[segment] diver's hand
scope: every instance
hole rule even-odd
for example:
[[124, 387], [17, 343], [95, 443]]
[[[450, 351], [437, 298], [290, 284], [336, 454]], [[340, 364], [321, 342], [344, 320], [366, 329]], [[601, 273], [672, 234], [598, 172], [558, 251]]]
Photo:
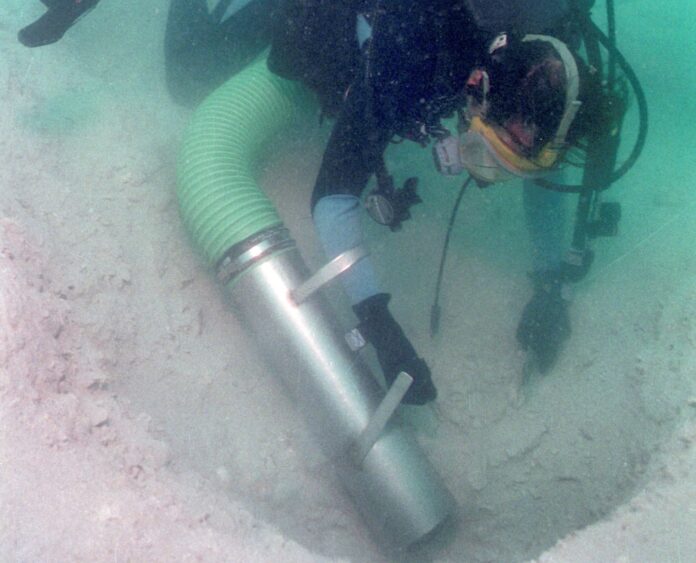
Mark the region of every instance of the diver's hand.
[[392, 316], [387, 307], [390, 298], [390, 294], [380, 293], [364, 300], [352, 308], [360, 321], [358, 327], [365, 340], [371, 343], [375, 349], [388, 386], [391, 386], [401, 371], [408, 373], [414, 380], [401, 402], [408, 404], [423, 405], [437, 398], [437, 391], [432, 381], [430, 369], [424, 360], [418, 357], [415, 350], [399, 325]]
[[517, 330], [516, 336], [523, 349], [531, 351], [535, 355], [536, 363], [540, 372], [545, 373], [552, 367], [560, 351], [563, 344], [568, 338], [571, 332], [570, 321], [568, 309], [569, 303], [563, 296], [562, 292], [563, 286], [560, 275], [555, 272], [544, 272], [535, 275], [535, 292], [531, 299], [524, 308]]

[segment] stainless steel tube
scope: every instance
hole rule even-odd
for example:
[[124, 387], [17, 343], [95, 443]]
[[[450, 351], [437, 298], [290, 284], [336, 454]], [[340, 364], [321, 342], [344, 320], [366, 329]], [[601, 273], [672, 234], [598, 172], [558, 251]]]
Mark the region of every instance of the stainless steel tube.
[[334, 313], [320, 291], [298, 305], [290, 294], [311, 275], [294, 245], [281, 245], [276, 253], [263, 255], [252, 267], [248, 267], [225, 284], [232, 304], [258, 344], [261, 353], [280, 377], [308, 418], [309, 425], [325, 452], [335, 463], [341, 481], [377, 540], [393, 547], [406, 547], [430, 533], [447, 518], [454, 506], [454, 499], [412, 436], [395, 420], [391, 420], [360, 466], [349, 453], [354, 442], [365, 428], [385, 394], [365, 364], [349, 348]]

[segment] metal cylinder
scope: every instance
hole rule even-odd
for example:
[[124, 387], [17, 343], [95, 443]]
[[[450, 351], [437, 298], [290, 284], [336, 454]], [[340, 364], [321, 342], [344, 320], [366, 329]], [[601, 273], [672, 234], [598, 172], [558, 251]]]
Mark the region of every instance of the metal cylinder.
[[359, 465], [349, 452], [385, 394], [366, 365], [348, 346], [336, 316], [320, 292], [299, 304], [291, 297], [291, 292], [310, 276], [299, 251], [292, 245], [284, 244], [272, 255], [257, 253], [260, 258], [253, 266], [241, 268], [239, 274], [227, 280], [226, 289], [237, 312], [256, 340], [261, 354], [278, 375], [308, 418], [309, 425], [325, 453], [335, 464], [341, 481], [378, 542], [397, 548], [403, 548], [421, 539], [440, 525], [453, 509], [454, 499], [412, 436], [394, 418], [389, 422], [381, 436]]

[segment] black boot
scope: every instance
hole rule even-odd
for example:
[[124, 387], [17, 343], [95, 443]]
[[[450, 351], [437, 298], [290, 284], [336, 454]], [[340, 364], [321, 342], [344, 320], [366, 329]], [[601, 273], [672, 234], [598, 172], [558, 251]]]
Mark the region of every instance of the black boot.
[[388, 310], [389, 294], [382, 293], [370, 297], [352, 307], [360, 322], [358, 328], [366, 341], [370, 342], [375, 349], [388, 386], [390, 387], [401, 371], [408, 373], [413, 379], [413, 383], [404, 397], [403, 402], [409, 404], [422, 405], [436, 399], [437, 391], [432, 381], [430, 370], [424, 360], [418, 357], [415, 350], [399, 325]]

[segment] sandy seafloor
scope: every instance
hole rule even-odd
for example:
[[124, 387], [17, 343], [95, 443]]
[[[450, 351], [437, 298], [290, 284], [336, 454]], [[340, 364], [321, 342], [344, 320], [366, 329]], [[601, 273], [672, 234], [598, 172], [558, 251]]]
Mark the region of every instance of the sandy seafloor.
[[[529, 250], [522, 222], [519, 185], [467, 193], [454, 233], [442, 297], [443, 325], [435, 340], [428, 336], [428, 317], [440, 249], [459, 181], [440, 178], [430, 169], [429, 151], [399, 145], [389, 154], [396, 175], [419, 172], [425, 201], [398, 235], [368, 224], [371, 247], [396, 313], [432, 367], [441, 395], [435, 407], [401, 409], [405, 424], [411, 427], [459, 502], [458, 519], [437, 541], [413, 553], [383, 553], [333, 481], [331, 462], [319, 453], [301, 419], [228, 306], [215, 279], [192, 246], [179, 218], [175, 190], [175, 161], [189, 112], [173, 105], [164, 89], [161, 45], [167, 2], [105, 1], [58, 45], [29, 51], [15, 41], [16, 30], [41, 12], [40, 2], [6, 0], [0, 7], [0, 543], [0, 561], [316, 561], [326, 559], [374, 561], [696, 561], [696, 217], [694, 141], [696, 74], [689, 71], [693, 6], [636, 1], [617, 3], [621, 46], [638, 71], [651, 102], [651, 131], [644, 157], [607, 195], [625, 206], [620, 237], [596, 241], [597, 260], [589, 278], [576, 287], [572, 312], [573, 334], [553, 372], [529, 387], [519, 389], [524, 355], [515, 347], [514, 328], [528, 295]], [[321, 264], [308, 212], [308, 199], [327, 130], [308, 124], [273, 140], [275, 149], [260, 178], [313, 268]], [[628, 116], [626, 138], [635, 132], [634, 117]]]

